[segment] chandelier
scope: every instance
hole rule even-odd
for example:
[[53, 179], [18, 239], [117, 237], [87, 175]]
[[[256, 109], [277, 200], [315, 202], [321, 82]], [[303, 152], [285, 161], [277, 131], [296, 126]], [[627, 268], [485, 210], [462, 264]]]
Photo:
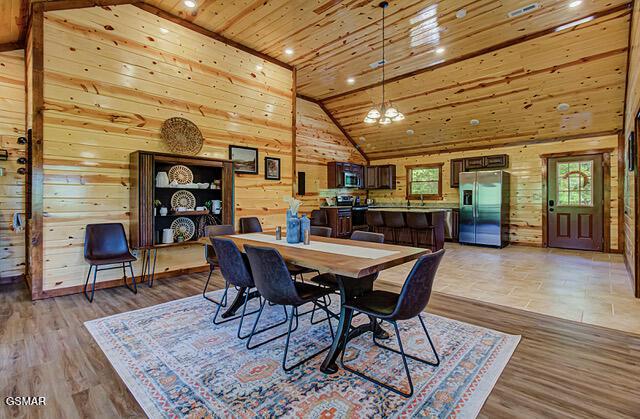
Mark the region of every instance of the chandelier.
[[394, 122], [398, 122], [405, 119], [404, 115], [395, 108], [390, 101], [386, 102], [385, 99], [385, 10], [388, 6], [388, 1], [384, 1], [379, 4], [379, 6], [382, 10], [382, 90], [382, 100], [380, 106], [374, 107], [369, 111], [364, 119], [365, 123], [370, 124], [377, 123], [381, 125], [388, 125]]

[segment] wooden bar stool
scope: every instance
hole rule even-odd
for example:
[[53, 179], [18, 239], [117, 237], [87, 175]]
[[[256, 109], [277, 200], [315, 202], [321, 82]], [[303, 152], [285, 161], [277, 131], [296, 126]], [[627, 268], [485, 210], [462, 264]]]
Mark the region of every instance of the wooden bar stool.
[[385, 228], [391, 229], [392, 235], [392, 241], [395, 245], [399, 243], [399, 238], [401, 230], [406, 227], [404, 217], [402, 212], [383, 211], [383, 217]]
[[419, 247], [420, 241], [420, 234], [425, 232], [425, 239], [430, 239], [428, 247], [432, 250], [435, 250], [435, 228], [430, 224], [426, 213], [422, 212], [407, 212], [407, 226], [410, 229], [412, 242], [414, 247]]

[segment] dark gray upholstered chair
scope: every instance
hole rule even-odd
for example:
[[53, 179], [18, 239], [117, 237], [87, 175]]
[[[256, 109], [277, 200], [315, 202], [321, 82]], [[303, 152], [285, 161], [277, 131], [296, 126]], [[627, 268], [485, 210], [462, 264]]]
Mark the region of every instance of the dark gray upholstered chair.
[[[211, 238], [215, 251], [218, 256], [218, 262], [222, 276], [225, 280], [225, 289], [221, 301], [227, 301], [228, 290], [231, 285], [238, 290], [243, 290], [244, 294], [244, 301], [242, 305], [242, 311], [240, 315], [231, 317], [220, 321], [217, 321], [221, 308], [226, 306], [219, 302], [213, 321], [216, 325], [240, 318], [237, 334], [238, 338], [243, 339], [250, 335], [242, 335], [242, 327], [245, 316], [252, 314], [257, 313], [259, 309], [246, 313], [247, 307], [252, 294], [252, 291], [255, 287], [254, 281], [247, 256], [240, 251], [234, 242], [230, 239], [218, 237]], [[281, 322], [254, 333], [257, 334], [286, 323], [287, 319], [287, 313], [285, 308], [285, 320]]]
[[331, 237], [332, 232], [332, 228], [330, 227], [316, 226], [311, 226], [310, 229], [310, 235], [312, 235], [324, 237]]
[[[103, 224], [88, 224], [86, 228], [84, 246], [84, 260], [91, 265], [83, 289], [83, 293], [89, 302], [93, 301], [94, 297], [96, 280], [98, 271], [100, 271], [123, 268], [124, 282], [125, 286], [135, 294], [137, 294], [137, 286], [131, 262], [137, 260], [130, 252], [124, 228], [121, 223], [105, 223]], [[127, 284], [126, 277], [126, 264], [130, 267], [133, 288]], [[90, 297], [86, 292], [92, 269], [94, 272], [91, 293]]]
[[[263, 310], [267, 301], [273, 304], [291, 307], [285, 348], [282, 363], [282, 367], [285, 371], [289, 371], [328, 350], [330, 346], [312, 354], [291, 366], [287, 366], [287, 357], [291, 334], [298, 326], [298, 307], [305, 304], [310, 303], [326, 312], [332, 341], [334, 336], [326, 295], [331, 291], [325, 288], [309, 284], [291, 281], [288, 269], [280, 253], [274, 248], [245, 245], [244, 248], [249, 260], [255, 284], [263, 299], [250, 336], [247, 342], [247, 348], [252, 349], [278, 338], [282, 337], [286, 334], [279, 335], [268, 340], [252, 346], [251, 342], [260, 319]], [[294, 318], [296, 323], [295, 329], [293, 325]]]
[[[410, 393], [405, 393], [395, 387], [391, 386], [352, 368], [345, 364], [344, 355], [347, 351], [345, 346], [341, 358], [341, 363], [345, 369], [363, 378], [405, 397], [411, 397], [414, 391], [413, 384], [407, 362], [407, 357], [433, 366], [438, 366], [440, 362], [439, 356], [422, 318], [421, 313], [426, 307], [429, 301], [437, 270], [445, 251], [443, 249], [437, 252], [428, 254], [420, 257], [409, 274], [399, 294], [380, 290], [371, 291], [355, 297], [346, 303], [345, 307], [352, 310], [347, 322], [349, 328], [355, 311], [365, 314], [370, 317], [391, 323], [394, 327], [399, 349], [393, 349], [378, 342], [373, 333], [373, 343], [382, 348], [401, 354], [410, 389]], [[400, 332], [396, 321], [412, 319], [418, 317], [436, 360], [430, 361], [411, 355], [406, 354], [403, 347]]]
[[384, 231], [384, 220], [381, 211], [374, 211], [370, 210], [366, 212], [366, 222], [370, 230], [370, 231], [380, 233]]
[[[203, 297], [208, 300], [217, 304], [221, 304], [226, 305], [226, 299], [218, 303], [207, 296], [206, 294], [212, 274], [216, 266], [218, 266], [218, 261], [213, 245], [207, 245], [205, 251], [206, 260], [210, 267], [210, 271], [202, 293]], [[235, 234], [235, 228], [231, 225], [211, 225], [206, 227], [205, 232], [206, 236], [211, 239], [216, 236], [231, 235]]]
[[244, 217], [239, 219], [240, 229], [240, 234], [255, 233], [259, 233], [263, 231], [260, 221], [257, 217]]
[[350, 238], [351, 240], [371, 242], [374, 243], [380, 243], [380, 244], [384, 243], [384, 234], [371, 232], [361, 231], [354, 231]]

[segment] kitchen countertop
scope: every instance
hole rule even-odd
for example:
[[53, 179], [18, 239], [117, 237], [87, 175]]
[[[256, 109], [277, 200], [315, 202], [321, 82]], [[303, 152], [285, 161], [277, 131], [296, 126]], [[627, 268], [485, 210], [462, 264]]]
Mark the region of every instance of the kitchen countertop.
[[368, 211], [375, 211], [398, 212], [423, 212], [427, 213], [432, 212], [437, 212], [450, 211], [452, 208], [440, 208], [418, 207], [369, 207]]

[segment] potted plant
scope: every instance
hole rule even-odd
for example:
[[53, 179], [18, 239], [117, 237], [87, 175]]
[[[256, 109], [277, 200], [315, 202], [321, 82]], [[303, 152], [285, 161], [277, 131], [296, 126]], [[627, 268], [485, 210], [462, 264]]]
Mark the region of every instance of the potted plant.
[[154, 202], [154, 216], [158, 215], [157, 214], [157, 208], [161, 207], [161, 201], [156, 199]]

